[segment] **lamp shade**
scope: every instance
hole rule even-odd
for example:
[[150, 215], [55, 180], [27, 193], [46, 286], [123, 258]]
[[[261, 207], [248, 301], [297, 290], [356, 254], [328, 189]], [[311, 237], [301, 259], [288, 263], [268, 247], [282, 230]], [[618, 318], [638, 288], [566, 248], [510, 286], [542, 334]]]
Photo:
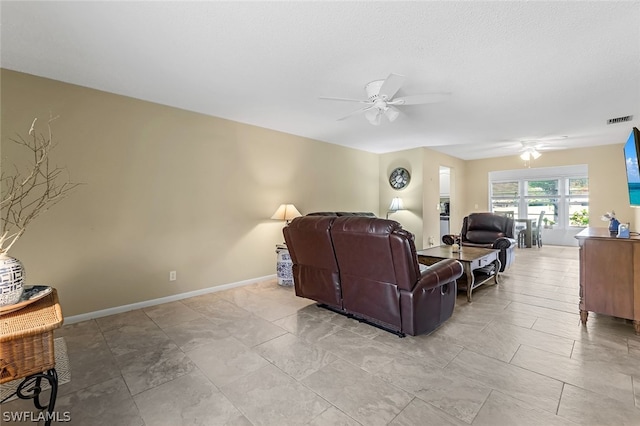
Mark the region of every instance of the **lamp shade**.
[[293, 219], [297, 217], [301, 216], [301, 214], [296, 208], [293, 204], [281, 204], [274, 214], [272, 215], [271, 219], [278, 220], [284, 220], [288, 222]]
[[389, 122], [392, 122], [396, 120], [400, 114], [399, 110], [392, 106], [390, 108], [389, 106], [385, 112], [386, 117], [388, 118]]
[[393, 198], [389, 207], [389, 211], [391, 212], [395, 212], [399, 210], [403, 210], [404, 209], [402, 199], [398, 197], [394, 198]]
[[376, 108], [372, 108], [365, 113], [365, 116], [369, 122], [373, 125], [380, 125], [382, 113], [380, 109]]

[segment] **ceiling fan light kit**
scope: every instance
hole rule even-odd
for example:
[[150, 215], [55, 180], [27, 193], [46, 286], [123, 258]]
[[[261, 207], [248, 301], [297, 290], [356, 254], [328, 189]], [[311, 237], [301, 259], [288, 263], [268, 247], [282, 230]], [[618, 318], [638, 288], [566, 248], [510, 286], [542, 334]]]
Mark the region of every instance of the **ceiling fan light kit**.
[[532, 159], [538, 159], [541, 155], [541, 153], [534, 148], [526, 148], [526, 150], [520, 154], [520, 158], [525, 161], [529, 161]]
[[542, 155], [540, 151], [543, 151], [556, 149], [560, 149], [565, 148], [557, 145], [547, 146], [546, 142], [561, 140], [567, 139], [569, 136], [563, 135], [561, 136], [555, 136], [538, 139], [529, 139], [520, 141], [521, 147], [521, 151], [520, 158], [525, 161], [529, 161], [538, 159]]
[[385, 110], [385, 114], [391, 123], [392, 122], [400, 115], [400, 113], [398, 109], [392, 106], [390, 106]]
[[381, 108], [376, 107], [366, 111], [365, 116], [369, 122], [373, 125], [380, 125], [381, 121], [381, 118], [383, 115], [391, 122], [395, 121], [401, 113], [397, 109], [391, 106], [385, 106]]
[[322, 97], [319, 99], [344, 101], [361, 103], [367, 105], [362, 108], [351, 113], [338, 120], [343, 120], [353, 115], [363, 112], [365, 113], [365, 118], [373, 125], [380, 125], [383, 114], [390, 122], [395, 121], [399, 116], [401, 112], [396, 106], [401, 106], [423, 104], [439, 102], [444, 100], [451, 94], [445, 93], [433, 93], [393, 98], [401, 87], [405, 77], [401, 75], [392, 73], [384, 80], [374, 80], [365, 85], [365, 89], [367, 96], [367, 100], [362, 100], [342, 98]]

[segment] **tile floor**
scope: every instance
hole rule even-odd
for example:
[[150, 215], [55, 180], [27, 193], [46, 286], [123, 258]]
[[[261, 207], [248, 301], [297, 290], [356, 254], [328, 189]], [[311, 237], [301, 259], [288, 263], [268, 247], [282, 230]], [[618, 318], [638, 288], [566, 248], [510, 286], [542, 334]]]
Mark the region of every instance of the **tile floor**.
[[[271, 281], [75, 324], [60, 329], [57, 335], [66, 337], [72, 372], [72, 382], [61, 386], [56, 411], [69, 412], [74, 425], [436, 425], [640, 425], [640, 340], [628, 321], [591, 314], [586, 329], [578, 323], [578, 248], [544, 246], [540, 249], [519, 249], [516, 262], [502, 277], [501, 284], [478, 288], [470, 305], [460, 292], [453, 317], [429, 336], [401, 338], [317, 307], [310, 301], [295, 297], [291, 288], [280, 287]], [[2, 411], [31, 410], [31, 402], [17, 401], [4, 404]]]

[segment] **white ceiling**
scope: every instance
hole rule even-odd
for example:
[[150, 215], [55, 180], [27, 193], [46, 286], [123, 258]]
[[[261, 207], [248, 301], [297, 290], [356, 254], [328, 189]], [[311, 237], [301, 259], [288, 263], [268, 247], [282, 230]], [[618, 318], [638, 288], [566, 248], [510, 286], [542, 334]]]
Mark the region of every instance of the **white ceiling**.
[[[517, 154], [522, 146], [517, 141], [568, 136], [564, 139], [547, 140], [546, 145], [570, 148], [625, 142], [632, 126], [640, 127], [640, 2], [325, 2], [1, 2], [1, 67], [333, 143], [379, 153], [425, 146], [466, 160]], [[317, 99], [322, 96], [365, 99], [364, 85], [369, 81], [386, 78], [391, 72], [407, 76], [399, 95], [452, 92], [448, 102], [402, 107], [403, 114], [394, 122], [374, 127], [361, 114], [336, 121], [361, 105]], [[632, 123], [606, 125], [607, 118], [634, 115]]]

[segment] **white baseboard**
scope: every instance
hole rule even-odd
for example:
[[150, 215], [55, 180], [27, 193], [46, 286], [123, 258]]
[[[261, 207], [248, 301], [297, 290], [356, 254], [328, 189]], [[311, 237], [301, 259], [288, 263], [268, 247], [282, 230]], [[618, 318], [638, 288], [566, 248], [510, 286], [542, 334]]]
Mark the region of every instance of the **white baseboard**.
[[97, 311], [72, 316], [64, 318], [64, 324], [66, 325], [116, 314], [147, 307], [180, 300], [210, 293], [218, 292], [234, 288], [253, 284], [271, 279], [276, 279], [276, 274], [270, 275], [222, 285], [207, 288], [154, 299]]

